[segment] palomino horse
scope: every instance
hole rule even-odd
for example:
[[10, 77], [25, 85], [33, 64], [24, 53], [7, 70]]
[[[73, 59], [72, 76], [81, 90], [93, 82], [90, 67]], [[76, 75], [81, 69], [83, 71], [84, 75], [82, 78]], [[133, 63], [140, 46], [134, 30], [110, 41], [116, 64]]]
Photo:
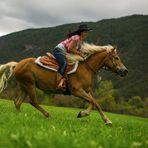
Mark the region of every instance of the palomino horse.
[[[121, 61], [117, 53], [116, 49], [112, 46], [111, 45], [105, 46], [98, 46], [85, 43], [81, 48], [81, 51], [87, 54], [90, 54], [86, 60], [79, 62], [79, 65], [75, 73], [68, 75], [68, 79], [71, 92], [72, 95], [79, 97], [86, 100], [89, 104], [88, 108], [86, 110], [82, 111], [78, 114], [78, 117], [81, 117], [89, 115], [91, 110], [94, 105], [102, 117], [102, 118], [106, 124], [111, 125], [112, 123], [106, 115], [105, 115], [100, 106], [94, 98], [93, 99], [92, 93], [92, 89], [93, 79], [95, 75], [102, 67], [106, 67], [106, 68], [122, 77], [126, 75], [128, 71]], [[56, 89], [57, 85], [57, 73], [53, 71], [45, 69], [35, 64], [35, 58], [28, 58], [19, 62], [16, 66], [13, 71], [13, 75], [20, 86], [21, 91], [19, 97], [16, 99], [15, 104], [17, 110], [20, 110], [20, 107], [24, 99], [28, 96], [29, 96], [30, 103], [47, 117], [49, 117], [49, 113], [42, 108], [37, 102], [36, 91], [36, 87], [42, 90], [47, 92], [48, 91], [52, 93], [57, 93]]]

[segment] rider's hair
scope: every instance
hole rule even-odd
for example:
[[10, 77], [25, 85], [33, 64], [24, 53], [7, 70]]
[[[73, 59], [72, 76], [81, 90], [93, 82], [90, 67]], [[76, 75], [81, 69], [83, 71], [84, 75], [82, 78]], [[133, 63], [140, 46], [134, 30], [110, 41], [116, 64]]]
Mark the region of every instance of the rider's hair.
[[69, 31], [69, 33], [67, 35], [68, 38], [72, 37], [70, 36], [79, 35], [80, 36], [83, 31], [82, 30], [78, 30], [76, 31], [72, 31], [74, 32]]

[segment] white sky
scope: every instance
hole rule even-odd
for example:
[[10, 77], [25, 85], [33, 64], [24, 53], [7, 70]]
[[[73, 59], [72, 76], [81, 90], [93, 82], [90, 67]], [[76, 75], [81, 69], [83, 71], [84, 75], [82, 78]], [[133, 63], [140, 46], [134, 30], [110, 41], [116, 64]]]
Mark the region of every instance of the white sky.
[[111, 18], [115, 18], [123, 16], [131, 15], [136, 14], [143, 14], [148, 15], [148, 0], [0, 0], [0, 36], [13, 32], [23, 30], [29, 28], [37, 28], [48, 27], [69, 23], [89, 21], [98, 21], [102, 19]]

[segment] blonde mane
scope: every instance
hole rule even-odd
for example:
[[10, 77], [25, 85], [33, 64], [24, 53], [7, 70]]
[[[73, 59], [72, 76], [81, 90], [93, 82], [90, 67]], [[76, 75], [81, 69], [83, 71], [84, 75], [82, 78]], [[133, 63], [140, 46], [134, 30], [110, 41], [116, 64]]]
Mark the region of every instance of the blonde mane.
[[68, 53], [67, 52], [66, 56], [71, 62], [82, 61], [86, 60], [89, 56], [97, 52], [101, 52], [105, 51], [110, 52], [114, 47], [110, 45], [103, 46], [99, 46], [92, 44], [91, 44], [84, 42], [81, 47], [80, 51], [81, 51], [85, 58], [82, 58], [81, 56]]

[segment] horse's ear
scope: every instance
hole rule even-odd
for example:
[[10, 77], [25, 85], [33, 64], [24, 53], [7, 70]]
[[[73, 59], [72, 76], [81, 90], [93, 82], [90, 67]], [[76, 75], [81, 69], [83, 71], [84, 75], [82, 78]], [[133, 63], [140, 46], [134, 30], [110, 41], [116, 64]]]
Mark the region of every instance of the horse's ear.
[[114, 45], [112, 49], [112, 53], [117, 53], [117, 45]]
[[116, 49], [117, 49], [117, 45], [116, 43], [113, 47]]
[[117, 53], [117, 50], [114, 46], [111, 50], [112, 53]]

